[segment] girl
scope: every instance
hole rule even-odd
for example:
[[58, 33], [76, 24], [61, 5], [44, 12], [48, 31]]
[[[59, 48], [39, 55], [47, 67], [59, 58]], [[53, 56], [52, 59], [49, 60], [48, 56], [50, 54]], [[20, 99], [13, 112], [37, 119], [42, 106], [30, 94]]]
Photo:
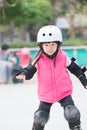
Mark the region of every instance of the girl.
[[68, 70], [79, 78], [79, 79], [86, 89], [87, 85], [87, 80], [81, 68], [72, 60], [70, 60], [66, 53], [62, 50], [61, 51], [60, 47], [62, 43], [62, 37], [61, 30], [57, 27], [53, 25], [47, 25], [49, 26], [45, 26], [40, 29], [37, 36], [37, 42], [40, 48], [40, 50], [34, 59], [29, 66], [23, 69], [16, 77], [16, 78], [21, 79], [31, 79], [36, 71], [37, 71], [38, 75], [38, 97], [40, 101], [39, 107], [38, 108], [34, 115], [34, 120], [32, 130], [44, 130], [45, 125], [47, 122], [49, 118], [50, 113], [50, 109], [53, 103], [56, 102], [60, 103], [64, 110], [64, 116], [67, 121], [69, 125], [70, 130], [83, 130], [81, 129], [80, 120], [80, 113], [78, 109], [75, 105], [73, 100], [71, 96], [72, 94], [72, 83], [69, 75]]

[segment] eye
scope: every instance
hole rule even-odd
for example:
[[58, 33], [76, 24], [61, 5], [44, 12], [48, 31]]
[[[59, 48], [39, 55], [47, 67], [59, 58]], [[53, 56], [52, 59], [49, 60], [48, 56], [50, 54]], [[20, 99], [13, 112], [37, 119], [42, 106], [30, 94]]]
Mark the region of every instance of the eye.
[[52, 46], [55, 46], [55, 43], [52, 43]]
[[49, 36], [52, 36], [52, 33], [49, 33]]
[[42, 45], [47, 46], [50, 44], [46, 43]]
[[43, 33], [43, 36], [45, 36], [45, 33]]

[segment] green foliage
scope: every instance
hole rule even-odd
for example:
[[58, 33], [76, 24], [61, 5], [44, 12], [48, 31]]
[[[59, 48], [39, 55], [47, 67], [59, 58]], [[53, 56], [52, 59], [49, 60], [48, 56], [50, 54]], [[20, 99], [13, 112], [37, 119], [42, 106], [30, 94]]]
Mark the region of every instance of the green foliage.
[[[34, 36], [36, 36], [36, 33], [38, 29], [42, 26], [52, 23], [53, 21], [55, 22], [56, 17], [59, 17], [59, 15], [63, 16], [63, 15], [70, 14], [70, 9], [71, 9], [69, 3], [70, 5], [70, 0], [67, 1], [63, 0], [5, 0], [3, 8], [0, 8], [0, 24], [2, 25], [6, 24], [9, 25], [12, 20], [14, 24], [15, 25], [17, 26], [26, 25], [24, 26], [27, 32], [28, 30], [30, 34]], [[74, 0], [72, 6], [73, 4], [73, 10], [71, 10], [71, 14], [72, 13], [82, 13], [84, 16], [84, 12], [87, 13], [87, 0], [78, 0], [76, 1]], [[5, 20], [4, 18], [5, 15]], [[66, 15], [68, 16], [70, 15]]]
[[38, 26], [42, 26], [47, 24], [51, 21], [49, 20], [52, 20], [53, 14], [53, 9], [50, 2], [46, 0], [43, 1], [37, 0], [36, 5], [37, 9], [36, 7], [36, 22]]
[[[24, 4], [20, 7], [23, 7], [21, 8], [23, 13], [21, 15], [22, 21], [19, 22], [27, 25], [26, 28], [27, 32], [28, 31], [35, 36], [37, 31], [40, 27], [46, 25], [47, 23], [48, 25], [51, 20], [52, 20], [53, 16], [53, 9], [51, 4], [49, 0], [39, 1], [41, 0], [31, 0], [29, 1], [21, 4]], [[17, 19], [16, 21], [18, 21]]]
[[[36, 26], [41, 26], [46, 24], [51, 20], [53, 15], [53, 11], [52, 6], [49, 0], [39, 1], [41, 0], [31, 0], [23, 1], [25, 0], [20, 1], [14, 0], [16, 1], [12, 0], [8, 0], [7, 2], [8, 3], [4, 5], [4, 9], [6, 20], [4, 22], [5, 24], [9, 24], [12, 19], [16, 25], [27, 24], [33, 25]], [[0, 15], [1, 13], [0, 17], [3, 18], [2, 16], [2, 14], [3, 16], [2, 11], [0, 11]]]
[[87, 45], [87, 40], [83, 40], [75, 39], [70, 39], [68, 40], [63, 42], [63, 45], [66, 46], [82, 46]]
[[82, 4], [83, 4], [87, 3], [87, 0], [77, 0]]
[[24, 41], [21, 41], [17, 42], [9, 43], [10, 48], [18, 48], [29, 47], [29, 48], [33, 47], [37, 47], [38, 46], [36, 42], [28, 42]]
[[45, 1], [35, 0], [37, 1], [32, 0], [34, 1], [29, 1], [25, 3], [21, 3], [24, 4], [20, 7], [22, 7], [22, 12], [24, 12], [20, 15], [22, 15], [22, 22], [26, 23], [36, 28], [39, 27], [44, 26], [42, 25], [48, 24], [51, 19], [52, 19], [53, 15], [53, 9], [51, 3], [50, 4], [49, 0], [43, 0]]
[[[19, 48], [28, 47], [30, 48], [33, 47], [31, 48], [38, 47], [38, 44], [35, 42], [28, 42], [24, 41], [21, 41], [17, 42], [9, 43], [10, 48]], [[69, 40], [63, 42], [62, 46], [82, 46], [87, 45], [87, 40], [83, 40], [73, 39], [74, 40], [69, 39]], [[0, 45], [2, 45], [1, 42]]]
[[[20, 20], [19, 19], [21, 19], [21, 15], [22, 12], [21, 7], [21, 3], [19, 2], [17, 2], [14, 7], [11, 8], [7, 6], [5, 7], [6, 17], [6, 23], [9, 24], [11, 20], [13, 20], [15, 24], [20, 22]], [[17, 20], [18, 17], [18, 21]], [[22, 23], [20, 23], [20, 24], [21, 24]], [[19, 17], [19, 16], [20, 16], [20, 17]]]

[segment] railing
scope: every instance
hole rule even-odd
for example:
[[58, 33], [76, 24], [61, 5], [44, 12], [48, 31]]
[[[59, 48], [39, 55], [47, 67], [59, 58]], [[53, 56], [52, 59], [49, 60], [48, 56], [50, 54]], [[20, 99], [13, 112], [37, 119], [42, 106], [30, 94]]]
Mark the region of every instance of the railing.
[[[76, 62], [80, 65], [83, 66], [87, 66], [87, 46], [65, 46], [67, 47], [63, 46], [65, 47], [61, 47], [68, 55], [71, 59], [72, 57], [76, 58]], [[30, 54], [33, 58], [34, 57], [39, 49], [40, 48], [30, 48]], [[15, 49], [10, 49], [10, 51], [18, 51], [21, 49], [19, 48]]]

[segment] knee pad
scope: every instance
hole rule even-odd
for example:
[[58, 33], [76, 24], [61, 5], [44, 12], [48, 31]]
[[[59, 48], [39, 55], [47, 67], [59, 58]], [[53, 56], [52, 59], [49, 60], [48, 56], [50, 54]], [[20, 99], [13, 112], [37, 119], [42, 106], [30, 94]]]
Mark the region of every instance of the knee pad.
[[49, 113], [43, 110], [39, 110], [35, 112], [34, 117], [34, 124], [37, 125], [45, 126], [45, 125], [47, 122], [49, 118]]
[[77, 107], [73, 105], [67, 105], [64, 110], [64, 115], [66, 120], [70, 123], [74, 123], [80, 119], [80, 113]]

